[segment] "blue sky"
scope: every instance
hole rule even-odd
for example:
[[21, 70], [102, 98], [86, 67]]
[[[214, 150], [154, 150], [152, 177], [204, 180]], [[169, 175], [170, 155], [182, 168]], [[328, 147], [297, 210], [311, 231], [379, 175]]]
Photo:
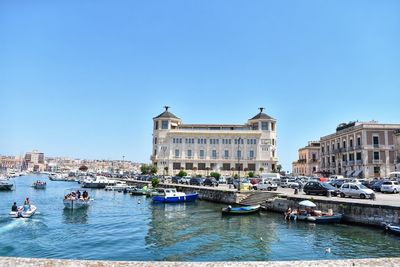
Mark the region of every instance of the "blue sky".
[[0, 154], [19, 154], [36, 148], [48, 155], [60, 155], [80, 158], [121, 159], [124, 154], [128, 160], [148, 162], [151, 151], [152, 118], [162, 112], [162, 107], [167, 104], [173, 113], [182, 118], [185, 123], [243, 123], [258, 112], [257, 108], [264, 105], [267, 114], [278, 120], [278, 155], [285, 169], [290, 169], [291, 162], [297, 158], [297, 150], [309, 141], [333, 132], [339, 123], [352, 120], [400, 123], [400, 1], [186, 1], [103, 1], [6, 1], [0, 1], [0, 99], [1, 103]]

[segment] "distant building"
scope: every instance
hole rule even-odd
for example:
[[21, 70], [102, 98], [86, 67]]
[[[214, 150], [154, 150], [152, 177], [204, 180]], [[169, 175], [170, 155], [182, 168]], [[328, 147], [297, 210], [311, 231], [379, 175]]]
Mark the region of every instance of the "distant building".
[[19, 170], [21, 169], [22, 161], [21, 157], [9, 156], [0, 156], [0, 169], [3, 170], [8, 170], [6, 169], [15, 170]]
[[400, 171], [400, 129], [399, 129], [394, 132], [395, 138], [395, 171]]
[[33, 152], [27, 152], [25, 155], [24, 160], [24, 164], [25, 168], [29, 171], [43, 171], [47, 168], [46, 167], [44, 159], [44, 153], [39, 152], [36, 150], [31, 151]]
[[321, 146], [321, 161], [320, 166], [321, 170], [327, 174], [339, 174], [348, 177], [364, 177], [368, 178], [379, 177], [387, 177], [389, 173], [395, 170], [395, 165], [397, 161], [395, 147], [395, 134], [400, 128], [400, 124], [380, 124], [375, 121], [370, 122], [353, 122], [346, 124], [340, 124], [337, 128], [335, 133], [320, 138]]
[[153, 164], [157, 165], [160, 175], [167, 169], [169, 174], [175, 174], [182, 169], [186, 170], [191, 174], [206, 174], [210, 171], [216, 171], [226, 175], [231, 175], [239, 170], [258, 172], [261, 170], [265, 172], [270, 172], [275, 169], [278, 161], [277, 153], [276, 130], [276, 120], [263, 112], [263, 108], [260, 108], [260, 112], [243, 125], [221, 124], [184, 124], [181, 119], [168, 111], [169, 107], [165, 107], [165, 111], [159, 115], [153, 118], [153, 149], [151, 159]]
[[310, 141], [307, 146], [303, 147], [298, 150], [298, 160], [292, 163], [292, 171], [293, 175], [298, 176], [311, 176], [316, 174], [319, 172], [320, 152], [320, 141]]

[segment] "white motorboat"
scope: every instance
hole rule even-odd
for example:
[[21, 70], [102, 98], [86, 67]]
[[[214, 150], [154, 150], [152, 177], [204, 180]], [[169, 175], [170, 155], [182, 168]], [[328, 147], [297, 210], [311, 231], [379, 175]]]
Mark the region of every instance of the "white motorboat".
[[8, 191], [12, 190], [13, 184], [14, 183], [12, 183], [7, 179], [0, 177], [0, 191]]
[[81, 182], [81, 186], [84, 188], [98, 188], [102, 189], [109, 185], [112, 186], [116, 184], [116, 182], [115, 180], [111, 180], [106, 177], [102, 176], [96, 176], [95, 178], [89, 177], [88, 177]]
[[108, 191], [122, 191], [127, 190], [129, 192], [135, 188], [134, 186], [130, 186], [126, 184], [127, 183], [122, 181], [118, 181], [114, 184], [116, 185], [109, 185], [105, 187], [105, 190]]
[[67, 175], [60, 173], [52, 173], [48, 176], [50, 180], [55, 181], [65, 181], [67, 177]]
[[18, 209], [18, 211], [11, 211], [9, 215], [13, 218], [28, 218], [34, 215], [37, 209], [35, 205], [30, 205], [30, 206], [25, 212], [23, 206], [19, 206]]
[[63, 203], [65, 208], [70, 209], [75, 209], [86, 208], [90, 206], [90, 202], [91, 200], [88, 195], [85, 195], [83, 194], [78, 198], [75, 191], [72, 191], [64, 196]]

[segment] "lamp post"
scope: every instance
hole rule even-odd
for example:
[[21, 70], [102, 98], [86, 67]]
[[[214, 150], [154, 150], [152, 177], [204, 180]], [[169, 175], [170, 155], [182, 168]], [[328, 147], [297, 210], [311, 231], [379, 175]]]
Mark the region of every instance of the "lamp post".
[[239, 154], [240, 144], [241, 140], [242, 140], [240, 136], [237, 140], [238, 146], [237, 154], [238, 160], [238, 180], [239, 178], [238, 185], [238, 192], [240, 192], [240, 186], [241, 182], [240, 177], [240, 157], [241, 155]]
[[[165, 155], [167, 147], [166, 146], [162, 146], [161, 149], [163, 153], [163, 159], [164, 163], [163, 161], [163, 166], [166, 165], [166, 160]], [[165, 166], [163, 169], [163, 181], [165, 181]]]

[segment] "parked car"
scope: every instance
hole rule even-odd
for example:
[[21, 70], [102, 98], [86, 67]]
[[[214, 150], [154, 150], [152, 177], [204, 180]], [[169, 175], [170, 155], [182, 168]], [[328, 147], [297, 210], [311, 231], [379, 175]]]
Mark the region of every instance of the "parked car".
[[183, 176], [180, 181], [181, 184], [185, 184], [189, 185], [190, 181], [190, 179], [193, 177], [189, 176]]
[[171, 182], [173, 183], [180, 184], [181, 182], [180, 183], [181, 177], [179, 176], [175, 176], [171, 178]]
[[281, 179], [281, 181], [280, 186], [286, 188], [284, 187], [293, 188], [299, 188], [299, 183], [294, 179]]
[[278, 184], [273, 183], [271, 179], [261, 179], [261, 181], [257, 184], [253, 185], [253, 189], [258, 190], [276, 191], [278, 186], [276, 185]]
[[199, 186], [203, 185], [203, 179], [198, 177], [194, 178], [191, 178], [189, 182], [190, 185], [195, 185]]
[[[252, 185], [248, 179], [245, 179], [241, 178], [240, 183], [241, 183], [240, 186], [241, 189], [248, 189], [252, 188]], [[237, 179], [236, 178], [233, 182], [234, 188], [237, 189], [238, 187], [239, 180]]]
[[307, 195], [310, 194], [323, 195], [327, 196], [329, 193], [333, 196], [337, 196], [341, 193], [340, 192], [337, 188], [334, 187], [330, 184], [326, 182], [311, 181], [311, 182], [306, 183], [303, 188], [303, 190]]
[[377, 192], [380, 192], [381, 191], [381, 187], [384, 182], [386, 182], [386, 180], [379, 180], [375, 181], [371, 186], [371, 189]]
[[400, 186], [398, 182], [396, 181], [386, 181], [382, 183], [381, 188], [381, 192], [384, 193], [395, 193], [395, 194], [400, 192]]
[[331, 180], [329, 183], [333, 186], [337, 188], [340, 188], [346, 181], [346, 179], [333, 179], [335, 180]]
[[211, 177], [212, 178], [206, 178], [203, 183], [203, 185], [211, 186], [215, 187], [213, 186], [217, 186], [219, 185], [216, 179]]
[[368, 198], [374, 198], [375, 196], [374, 191], [368, 188], [361, 184], [353, 183], [345, 183], [341, 186], [340, 191], [340, 196], [344, 198], [344, 197], [348, 196], [349, 197], [354, 197], [363, 199]]
[[222, 176], [220, 178], [219, 176], [218, 183], [221, 184], [227, 184], [227, 177], [223, 176]]

